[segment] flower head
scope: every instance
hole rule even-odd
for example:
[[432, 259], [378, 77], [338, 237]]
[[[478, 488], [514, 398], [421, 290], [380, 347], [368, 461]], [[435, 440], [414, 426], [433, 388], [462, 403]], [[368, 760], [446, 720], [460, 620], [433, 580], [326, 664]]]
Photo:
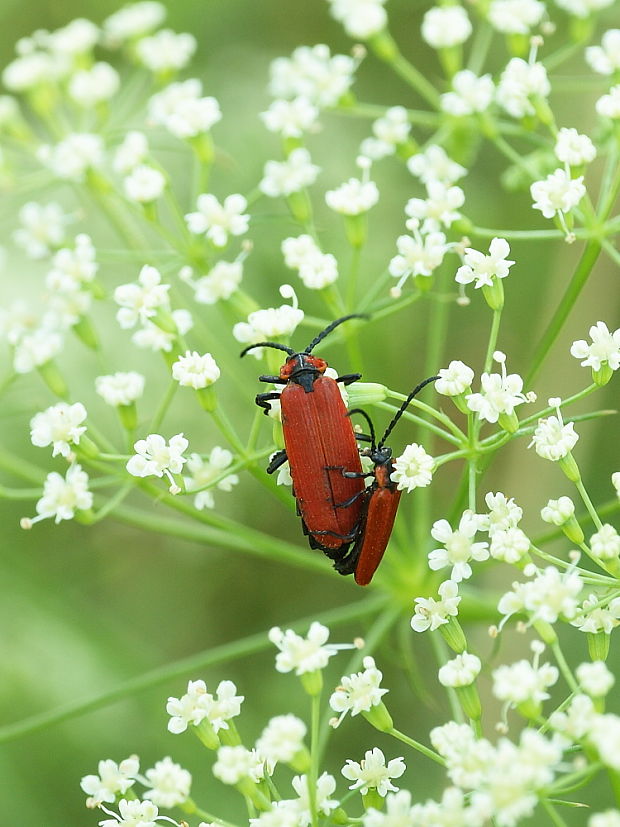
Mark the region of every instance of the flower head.
[[482, 373], [481, 378], [481, 392], [468, 395], [466, 398], [468, 409], [478, 413], [481, 419], [493, 423], [497, 422], [501, 414], [512, 415], [515, 407], [528, 401], [522, 391], [523, 387], [523, 379], [517, 374], [508, 375], [506, 371], [504, 354], [496, 352], [493, 357], [501, 364], [502, 374], [494, 374]]
[[196, 78], [191, 78], [182, 82], [170, 84], [150, 98], [148, 108], [149, 118], [153, 123], [161, 125], [177, 138], [186, 140], [208, 132], [215, 124], [221, 120], [222, 114], [218, 101], [212, 96], [202, 96], [202, 82]]
[[71, 451], [70, 444], [79, 444], [81, 435], [86, 431], [86, 426], [81, 424], [87, 417], [86, 409], [82, 403], [76, 403], [72, 405], [65, 403], [59, 403], [35, 415], [31, 421], [31, 442], [38, 447], [45, 447], [53, 443], [53, 451], [52, 456], [61, 455], [67, 457]]
[[285, 673], [294, 670], [296, 675], [301, 675], [323, 669], [327, 665], [329, 658], [336, 654], [338, 648], [332, 644], [327, 644], [330, 629], [317, 622], [312, 622], [306, 638], [299, 636], [291, 628], [284, 631], [277, 627], [273, 627], [269, 633], [269, 639], [280, 650], [276, 658], [276, 670]]
[[247, 207], [247, 202], [244, 196], [237, 194], [227, 196], [222, 204], [213, 194], [200, 194], [197, 201], [197, 212], [189, 213], [185, 217], [190, 232], [196, 234], [204, 234], [217, 247], [223, 247], [227, 244], [229, 235], [237, 236], [242, 235], [247, 231], [250, 217], [245, 211]]
[[215, 507], [215, 501], [211, 490], [216, 479], [220, 478], [216, 485], [219, 490], [229, 492], [239, 481], [238, 474], [228, 474], [222, 477], [222, 473], [233, 461], [233, 455], [229, 450], [216, 446], [211, 451], [207, 459], [203, 459], [199, 454], [191, 453], [184, 469], [190, 472], [191, 477], [184, 477], [186, 488], [188, 492], [197, 491], [194, 500], [194, 507], [199, 510]]
[[590, 46], [586, 48], [585, 53], [586, 60], [593, 70], [599, 74], [608, 75], [614, 74], [620, 67], [620, 29], [616, 28], [607, 30], [603, 35], [600, 46]]
[[351, 178], [337, 189], [327, 191], [325, 197], [327, 205], [336, 212], [351, 216], [364, 213], [371, 209], [377, 202], [379, 198], [379, 191], [374, 181], [364, 181], [355, 178]]
[[381, 687], [380, 683], [383, 677], [381, 671], [377, 669], [373, 658], [368, 656], [363, 659], [364, 670], [348, 676], [343, 676], [339, 685], [330, 698], [330, 705], [332, 709], [340, 714], [339, 723], [348, 711], [354, 716], [363, 712], [368, 712], [372, 707], [382, 703], [382, 696], [390, 690]]
[[[491, 105], [495, 92], [495, 87], [491, 75], [487, 74], [479, 77], [470, 70], [465, 69], [458, 72], [454, 75], [451, 82], [453, 88], [450, 92], [442, 94], [440, 100], [442, 110], [455, 117], [463, 117], [487, 111]], [[521, 3], [524, 0], [516, 0]]]
[[118, 794], [124, 794], [135, 782], [135, 778], [139, 771], [139, 761], [137, 756], [131, 756], [118, 763], [109, 759], [98, 761], [98, 775], [92, 774], [83, 777], [80, 782], [81, 789], [89, 796], [88, 806], [97, 806], [103, 802], [114, 803]]
[[290, 58], [279, 57], [272, 62], [270, 68], [270, 92], [275, 98], [293, 99], [301, 96], [319, 108], [335, 106], [349, 89], [353, 82], [353, 76], [357, 63], [352, 57], [345, 55], [332, 55], [329, 48], [324, 44], [318, 44], [312, 47], [301, 46], [294, 50]]
[[178, 434], [170, 438], [169, 444], [160, 434], [150, 434], [144, 439], [138, 440], [134, 445], [135, 454], [129, 460], [126, 465], [126, 469], [132, 476], [141, 477], [154, 476], [161, 477], [165, 475], [171, 483], [171, 493], [178, 493], [179, 489], [171, 475], [181, 473], [183, 466], [188, 460], [183, 455], [189, 444], [182, 434]]
[[507, 259], [510, 249], [507, 241], [502, 238], [494, 238], [490, 244], [488, 256], [470, 247], [465, 249], [464, 264], [458, 270], [455, 279], [458, 283], [467, 284], [474, 282], [476, 290], [485, 285], [492, 287], [494, 279], [502, 279], [508, 276], [510, 267], [516, 262]]
[[487, 542], [474, 542], [475, 535], [479, 529], [479, 521], [476, 515], [469, 511], [465, 511], [462, 515], [457, 529], [452, 530], [447, 520], [443, 519], [435, 522], [431, 530], [432, 537], [444, 545], [444, 548], [435, 549], [428, 554], [429, 566], [432, 570], [439, 570], [452, 565], [450, 577], [455, 583], [471, 577], [472, 571], [469, 561], [473, 559], [480, 561], [488, 559], [489, 553]]
[[597, 372], [606, 363], [612, 371], [620, 368], [620, 327], [612, 333], [604, 322], [600, 321], [590, 327], [589, 334], [592, 341], [589, 345], [584, 339], [573, 342], [570, 352], [574, 357], [581, 360], [581, 366], [589, 366]]
[[141, 374], [134, 371], [128, 372], [117, 372], [111, 375], [105, 375], [97, 377], [95, 381], [95, 388], [98, 395], [102, 397], [106, 404], [113, 406], [125, 406], [130, 405], [142, 396], [144, 389], [145, 381], [145, 377]]
[[[290, 285], [281, 285], [280, 294], [285, 298], [292, 298], [292, 305], [282, 305], [277, 308], [268, 308], [251, 312], [248, 316], [248, 321], [235, 324], [233, 328], [233, 335], [236, 340], [244, 344], [271, 340], [275, 337], [290, 336], [304, 318], [304, 312], [299, 308], [296, 293]], [[252, 351], [256, 357], [260, 359], [262, 349]]]
[[155, 316], [159, 308], [169, 308], [168, 292], [171, 285], [161, 283], [161, 275], [157, 269], [149, 265], [145, 265], [141, 270], [138, 277], [138, 283], [129, 283], [118, 286], [114, 292], [114, 300], [121, 308], [117, 313], [116, 317], [122, 329], [128, 329], [134, 327], [138, 321], [143, 323]]
[[176, 33], [169, 29], [162, 29], [153, 35], [144, 37], [138, 41], [135, 48], [137, 57], [140, 63], [153, 72], [162, 75], [184, 68], [191, 59], [197, 47], [197, 42], [194, 36], [188, 33]]
[[537, 98], [546, 98], [549, 94], [551, 89], [545, 68], [541, 63], [529, 63], [522, 59], [516, 57], [511, 59], [502, 73], [497, 90], [496, 99], [500, 106], [510, 115], [516, 118], [522, 118], [527, 115], [535, 115], [534, 103]]
[[60, 247], [65, 235], [65, 226], [68, 219], [59, 203], [51, 201], [45, 204], [40, 204], [36, 202], [29, 202], [23, 205], [19, 211], [18, 215], [20, 227], [13, 232], [13, 241], [23, 249], [29, 257], [36, 259], [45, 258], [54, 249]]
[[437, 392], [447, 396], [457, 396], [469, 389], [474, 376], [474, 371], [469, 367], [459, 360], [452, 360], [447, 368], [438, 370], [439, 378], [434, 385]]
[[302, 720], [291, 714], [273, 717], [264, 729], [256, 744], [257, 751], [273, 764], [277, 762], [290, 762], [304, 747], [303, 741], [308, 729]]
[[448, 623], [449, 617], [456, 617], [458, 613], [458, 608], [461, 598], [458, 594], [458, 584], [451, 580], [442, 582], [438, 590], [440, 599], [416, 597], [415, 602], [415, 612], [411, 621], [411, 625], [414, 631], [421, 632], [428, 630], [433, 631], [442, 625]]
[[424, 16], [421, 29], [423, 39], [432, 47], [436, 49], [455, 46], [465, 42], [472, 32], [472, 26], [466, 11], [463, 7], [457, 5], [453, 6], [439, 6], [429, 9]]
[[353, 38], [365, 40], [378, 33], [387, 25], [387, 15], [383, 6], [387, 0], [329, 0], [331, 14], [337, 20], [342, 23], [348, 35]]
[[536, 453], [543, 458], [553, 461], [559, 460], [567, 456], [574, 447], [579, 438], [574, 429], [574, 423], [564, 424], [561, 413], [559, 399], [553, 398], [549, 400], [550, 405], [556, 403], [557, 415], [540, 419], [530, 444], [535, 446]]
[[207, 353], [201, 355], [196, 351], [186, 351], [185, 356], [179, 356], [177, 360], [172, 366], [172, 377], [182, 386], [191, 387], [195, 389], [199, 389], [208, 387], [215, 383], [220, 377], [220, 370], [211, 354]]
[[93, 494], [88, 490], [89, 476], [82, 470], [80, 465], [76, 463], [70, 466], [64, 477], [56, 472], [49, 473], [44, 483], [43, 494], [36, 504], [37, 517], [31, 518], [23, 518], [21, 524], [23, 528], [31, 528], [34, 523], [41, 520], [54, 517], [56, 523], [73, 518], [77, 510], [87, 510], [91, 508], [93, 503]]
[[189, 796], [192, 779], [191, 774], [176, 763], [168, 756], [155, 763], [153, 768], [146, 770], [144, 774], [149, 786], [143, 797], [150, 800], [159, 807], [172, 808], [184, 803]]
[[445, 664], [439, 669], [438, 676], [439, 682], [446, 687], [459, 687], [468, 686], [472, 684], [480, 673], [482, 666], [480, 659], [476, 656], [467, 652], [463, 652]]
[[424, 487], [430, 484], [434, 467], [434, 460], [424, 449], [421, 445], [415, 443], [407, 445], [402, 455], [394, 461], [394, 470], [390, 476], [391, 481], [397, 483], [397, 489], [409, 492], [418, 487]]
[[307, 149], [300, 147], [293, 150], [283, 162], [269, 161], [265, 164], [263, 177], [258, 186], [264, 194], [270, 197], [288, 196], [312, 185], [315, 181], [320, 171], [319, 167], [312, 163], [310, 154]]
[[341, 771], [343, 776], [354, 783], [349, 786], [351, 790], [359, 789], [361, 795], [366, 795], [370, 789], [376, 789], [380, 796], [385, 797], [389, 791], [397, 792], [398, 788], [392, 784], [391, 779], [401, 777], [406, 768], [402, 757], [396, 758], [386, 762], [385, 754], [377, 747], [366, 751], [363, 759], [359, 763], [348, 759]]
[[581, 200], [586, 192], [583, 182], [583, 175], [573, 179], [564, 169], [559, 168], [542, 180], [535, 181], [530, 188], [531, 195], [534, 201], [533, 208], [540, 210], [545, 218], [553, 218], [556, 214], [570, 212]]

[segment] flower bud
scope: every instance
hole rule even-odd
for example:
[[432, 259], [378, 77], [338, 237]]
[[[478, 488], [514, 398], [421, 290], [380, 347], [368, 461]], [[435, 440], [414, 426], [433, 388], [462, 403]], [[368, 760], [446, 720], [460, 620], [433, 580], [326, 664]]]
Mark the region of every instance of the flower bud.
[[307, 694], [311, 696], [319, 695], [322, 690], [323, 684], [323, 680], [322, 671], [319, 669], [312, 672], [307, 672], [303, 673], [299, 676], [303, 687]]
[[387, 397], [387, 387], [379, 383], [356, 382], [347, 387], [347, 391], [349, 399], [349, 407], [353, 408], [359, 406], [375, 404], [384, 401]]
[[558, 460], [558, 464], [566, 476], [570, 481], [575, 483], [580, 481], [581, 478], [578, 466], [571, 453], [570, 452], [566, 455]]
[[382, 732], [390, 732], [394, 727], [393, 719], [382, 700], [380, 703], [374, 705], [368, 710], [361, 713], [372, 726]]
[[610, 636], [604, 632], [600, 632], [596, 633], [587, 633], [587, 640], [589, 655], [592, 661], [605, 661], [608, 657], [610, 646]]
[[448, 622], [439, 626], [439, 630], [449, 646], [454, 651], [460, 654], [467, 649], [467, 642], [463, 631], [456, 617], [450, 616]]

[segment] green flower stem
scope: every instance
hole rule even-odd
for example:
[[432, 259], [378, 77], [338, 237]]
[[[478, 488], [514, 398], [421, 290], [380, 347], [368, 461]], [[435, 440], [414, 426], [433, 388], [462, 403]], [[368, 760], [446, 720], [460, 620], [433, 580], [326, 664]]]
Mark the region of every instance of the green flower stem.
[[319, 763], [319, 744], [320, 710], [321, 694], [317, 693], [311, 696], [311, 762], [309, 772], [307, 777], [308, 789], [308, 797], [312, 823], [312, 827], [317, 827], [318, 823], [317, 798], [316, 799]]
[[181, 492], [174, 496], [193, 496], [201, 492], [215, 487], [223, 480], [229, 476], [247, 468], [252, 464], [270, 455], [274, 450], [273, 446], [264, 450], [250, 454], [246, 454], [243, 458], [238, 461], [233, 463], [224, 469], [204, 485]]
[[480, 20], [478, 24], [469, 55], [466, 67], [468, 70], [479, 76], [481, 73], [489, 51], [494, 34], [494, 28], [484, 20]]
[[118, 489], [114, 495], [105, 502], [103, 506], [90, 517], [83, 521], [90, 525], [95, 524], [103, 519], [116, 508], [121, 504], [134, 487], [134, 482], [132, 480], [127, 482]]
[[620, 265], [620, 253], [607, 239], [603, 239], [601, 243], [604, 250], [616, 265]]
[[[563, 239], [565, 234], [560, 230], [555, 229], [543, 230], [510, 230], [473, 226], [469, 228], [468, 234], [475, 237], [486, 238], [492, 238], [500, 236], [510, 240], [544, 241], [554, 239]], [[589, 232], [585, 230], [576, 230], [575, 235], [582, 238], [589, 237]]]
[[[128, 222], [125, 210], [119, 210], [116, 199], [105, 193], [92, 189], [91, 188], [90, 193], [93, 198], [106, 216], [111, 225], [113, 226], [119, 236], [130, 249], [148, 250], [148, 246], [140, 235], [137, 234], [131, 222]], [[78, 195], [83, 196], [83, 192], [82, 188], [75, 187]]]
[[255, 449], [262, 429], [261, 427], [263, 420], [263, 410], [257, 407], [255, 411], [247, 441], [247, 456], [250, 456]]
[[161, 400], [159, 405], [148, 427], [148, 433], [155, 433], [160, 426], [174, 397], [179, 386], [178, 382], [172, 379], [165, 393]]
[[221, 407], [218, 407], [209, 414], [222, 434], [233, 448], [241, 457], [245, 457], [246, 453], [246, 449], [226, 414], [222, 411]]
[[[374, 321], [390, 316], [399, 311], [409, 306], [420, 299], [424, 294], [417, 290], [406, 294], [398, 299], [394, 299], [389, 296], [382, 300], [373, 308], [371, 306], [372, 317]], [[370, 303], [363, 300], [360, 309], [366, 309]]]
[[[454, 423], [450, 417], [420, 399], [415, 398], [410, 401], [411, 406], [419, 409], [443, 424], [447, 429], [451, 431], [458, 443], [454, 444], [466, 444], [467, 440], [465, 433]], [[393, 398], [403, 402], [408, 396], [388, 389], [387, 394], [388, 398]], [[414, 416], [406, 410], [403, 415], [408, 418]], [[389, 406], [395, 412], [398, 408]]]
[[197, 806], [193, 800], [189, 799], [179, 807], [185, 814], [194, 815], [210, 823], [215, 823], [224, 827], [240, 827], [232, 822], [227, 821]]
[[528, 173], [532, 180], [535, 180], [536, 174], [524, 156], [516, 150], [500, 135], [495, 135], [491, 140], [498, 150], [513, 163]]
[[477, 493], [477, 460], [475, 456], [468, 458], [467, 464], [468, 472], [468, 508], [474, 512], [476, 511]]
[[14, 475], [26, 481], [40, 486], [46, 478], [46, 472], [38, 466], [11, 453], [0, 445], [0, 468], [5, 471]]
[[617, 579], [598, 574], [582, 568], [573, 566], [574, 564], [543, 551], [532, 542], [530, 546], [530, 552], [559, 568], [570, 569], [579, 574], [585, 582], [606, 587], [612, 587], [617, 585]]
[[494, 310], [488, 344], [484, 364], [484, 372], [488, 372], [491, 370], [493, 358], [493, 354], [496, 350], [497, 341], [498, 337], [502, 311], [501, 310]]
[[[441, 428], [416, 415], [409, 412], [404, 412], [403, 418], [415, 423], [420, 426], [426, 428], [440, 437], [456, 446], [462, 445], [462, 441], [457, 437], [450, 434]], [[375, 405], [394, 414], [397, 409], [388, 403], [382, 402], [379, 402]], [[391, 397], [396, 395], [390, 392]]]
[[620, 806], [620, 772], [611, 768], [607, 768], [607, 772], [614, 795], [617, 805]]
[[408, 736], [394, 728], [386, 732], [392, 736], [416, 750], [440, 765], [445, 767], [445, 761], [438, 753], [421, 743], [408, 737]]
[[545, 798], [539, 798], [540, 802], [543, 808], [547, 813], [554, 827], [569, 827], [565, 820], [561, 817], [551, 802]]
[[21, 489], [11, 488], [1, 485], [0, 486], [0, 499], [17, 500], [26, 500], [37, 499], [41, 497], [41, 487], [33, 488], [25, 488]]
[[558, 641], [557, 641], [550, 646], [553, 653], [561, 673], [573, 693], [579, 692], [579, 686], [571, 671], [562, 651]]
[[[4, 743], [45, 729], [67, 720], [71, 720], [82, 715], [111, 705], [157, 686], [165, 684], [175, 679], [197, 674], [210, 667], [244, 659], [253, 654], [273, 648], [265, 631], [215, 647], [151, 670], [129, 680], [112, 689], [92, 695], [84, 700], [73, 701], [53, 709], [4, 726], [0, 728], [0, 743]], [[372, 597], [323, 613], [320, 619], [324, 623], [332, 626], [357, 620], [375, 612], [386, 603], [385, 598]], [[314, 615], [286, 624], [299, 633], [305, 633], [311, 622], [318, 618]]]
[[439, 109], [439, 93], [420, 71], [403, 56], [391, 35], [386, 31], [379, 35], [385, 48], [375, 50], [376, 54], [390, 66], [392, 70], [414, 89], [435, 109]]
[[601, 244], [599, 240], [593, 239], [586, 244], [583, 253], [566, 291], [533, 354], [531, 367], [526, 379], [526, 386], [530, 386], [540, 370], [547, 354], [551, 349], [564, 325], [591, 273], [601, 251]]
[[589, 496], [581, 479], [574, 483], [578, 491], [595, 526], [596, 526], [599, 531], [603, 525], [597, 513], [596, 509]]
[[[363, 117], [373, 119], [378, 119], [384, 117], [389, 107], [381, 105], [359, 102], [349, 105], [342, 105], [329, 111], [342, 115], [356, 117]], [[407, 109], [407, 116], [409, 121], [414, 124], [422, 126], [436, 127], [440, 125], [442, 121], [442, 115], [438, 113], [434, 113], [422, 110]]]
[[[430, 634], [429, 637], [435, 655], [436, 661], [439, 666], [443, 665], [451, 657], [447, 645], [441, 635]], [[456, 690], [452, 687], [444, 687], [448, 698], [450, 709], [451, 720], [461, 723], [465, 723], [465, 717], [461, 705], [458, 700]]]

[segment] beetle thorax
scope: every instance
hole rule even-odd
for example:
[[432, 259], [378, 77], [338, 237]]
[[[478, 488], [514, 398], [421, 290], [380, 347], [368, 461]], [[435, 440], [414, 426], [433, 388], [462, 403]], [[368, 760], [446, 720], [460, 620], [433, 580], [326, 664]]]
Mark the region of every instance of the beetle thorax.
[[328, 363], [322, 359], [306, 353], [297, 353], [288, 358], [280, 370], [280, 379], [302, 383], [301, 378], [309, 375], [315, 378], [323, 374], [328, 366]]

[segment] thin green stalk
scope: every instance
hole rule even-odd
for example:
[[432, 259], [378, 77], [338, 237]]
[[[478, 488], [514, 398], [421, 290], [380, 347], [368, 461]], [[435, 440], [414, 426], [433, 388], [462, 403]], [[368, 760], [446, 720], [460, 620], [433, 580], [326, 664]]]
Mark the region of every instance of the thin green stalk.
[[573, 675], [561, 649], [558, 640], [550, 646], [555, 658], [561, 673], [566, 681], [572, 692], [579, 692], [579, 686]]
[[486, 21], [481, 19], [478, 24], [473, 42], [470, 51], [466, 67], [470, 71], [477, 75], [481, 74], [485, 62], [489, 51], [494, 34], [494, 28]]
[[586, 245], [581, 258], [573, 275], [566, 291], [533, 354], [531, 367], [525, 382], [526, 386], [530, 386], [540, 370], [547, 354], [551, 349], [564, 325], [591, 273], [601, 250], [600, 240], [592, 239]]
[[153, 433], [157, 432], [163, 420], [179, 386], [178, 382], [172, 379], [154, 415], [148, 428], [149, 433]]
[[491, 369], [493, 358], [493, 354], [496, 349], [497, 341], [498, 337], [502, 311], [501, 309], [493, 311], [492, 323], [484, 364], [484, 372], [488, 373]]
[[599, 531], [603, 526], [595, 507], [590, 498], [581, 479], [579, 479], [575, 484], [593, 522]]
[[318, 693], [311, 696], [311, 762], [307, 780], [308, 786], [308, 797], [312, 823], [312, 827], [317, 827], [318, 823], [317, 798], [317, 787], [319, 763], [319, 738], [320, 716], [320, 708], [321, 694]]
[[[564, 232], [556, 229], [542, 230], [510, 230], [473, 226], [468, 231], [470, 236], [485, 238], [503, 237], [512, 240], [544, 241], [552, 239], [560, 239], [564, 238]], [[576, 237], [587, 237], [590, 235], [589, 231], [583, 230], [575, 230]]]
[[[253, 635], [212, 648], [154, 669], [133, 678], [115, 687], [93, 695], [83, 700], [73, 701], [53, 709], [4, 726], [0, 728], [0, 743], [4, 743], [45, 729], [62, 722], [127, 699], [139, 693], [188, 675], [196, 675], [214, 666], [245, 658], [253, 654], [269, 649], [272, 645], [268, 639], [267, 630]], [[371, 597], [324, 613], [320, 618], [323, 623], [332, 626], [357, 620], [375, 611], [386, 602], [384, 598]], [[318, 618], [314, 615], [286, 624], [299, 633], [305, 633], [310, 624]]]
[[[359, 102], [353, 104], [344, 106], [329, 110], [333, 113], [348, 116], [369, 118], [374, 120], [383, 117], [389, 108], [388, 106]], [[421, 110], [417, 110], [407, 109], [407, 117], [410, 122], [421, 126], [436, 127], [441, 123], [442, 118], [440, 114]]]
[[420, 71], [403, 56], [393, 38], [387, 32], [382, 36], [388, 47], [384, 52], [377, 50], [377, 55], [382, 59], [407, 83], [414, 89], [435, 109], [439, 109], [439, 93]]
[[[415, 423], [421, 427], [425, 427], [430, 431], [445, 440], [457, 446], [463, 443], [459, 438], [450, 434], [441, 428], [426, 420], [410, 412], [404, 412], [403, 418]], [[378, 402], [376, 406], [392, 413], [397, 409], [393, 406], [384, 402]]]
[[234, 427], [229, 419], [219, 406], [211, 412], [211, 417], [222, 434], [233, 448], [241, 457], [245, 457], [246, 451], [245, 447], [235, 430]]
[[385, 733], [396, 738], [442, 766], [445, 766], [445, 760], [437, 753], [423, 744], [413, 739], [394, 728]]
[[568, 827], [566, 822], [559, 814], [555, 808], [548, 799], [542, 798], [541, 797], [540, 802], [543, 808], [549, 816], [555, 827]]
[[[465, 722], [463, 710], [458, 700], [456, 692], [453, 687], [445, 687], [450, 708], [451, 720], [461, 723]], [[430, 639], [437, 663], [440, 667], [447, 661], [449, 657], [446, 644], [442, 637], [439, 635], [430, 634]]]

